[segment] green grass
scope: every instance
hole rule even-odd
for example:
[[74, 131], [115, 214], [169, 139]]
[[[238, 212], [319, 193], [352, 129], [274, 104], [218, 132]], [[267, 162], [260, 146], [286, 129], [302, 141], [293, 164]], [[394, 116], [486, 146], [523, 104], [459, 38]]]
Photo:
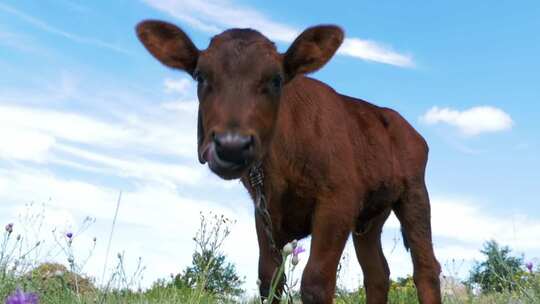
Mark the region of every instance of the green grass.
[[[17, 231], [27, 231], [16, 226], [8, 229], [7, 225], [5, 231], [0, 234], [0, 304], [18, 288], [38, 295], [41, 304], [115, 303], [181, 303], [190, 304], [233, 303], [260, 304], [261, 300], [252, 295], [236, 297], [208, 292], [205, 287], [210, 278], [208, 271], [210, 264], [200, 266], [204, 270], [199, 273], [191, 287], [175, 284], [173, 277], [156, 281], [151, 288], [142, 291], [139, 287], [144, 269], [140, 260], [137, 269], [132, 273], [128, 274], [124, 267], [124, 255], [118, 253], [116, 263], [111, 269], [109, 278], [102, 279], [98, 285], [95, 279], [85, 275], [83, 269], [89, 257], [80, 258], [74, 255], [73, 246], [79, 245], [76, 238], [60, 233], [55, 236], [56, 246], [52, 250], [64, 256], [65, 265], [57, 263], [44, 263], [43, 242], [26, 238]], [[527, 304], [540, 303], [540, 268], [533, 272], [524, 272], [516, 281], [517, 288], [512, 291], [495, 292], [482, 294], [476, 294], [459, 282], [443, 289], [443, 302], [450, 304], [464, 303], [471, 304], [505, 304], [514, 303]], [[228, 234], [228, 221], [221, 217], [214, 217], [214, 222], [201, 215], [201, 228], [194, 239], [200, 248], [217, 253]], [[388, 302], [396, 304], [407, 304], [418, 303], [415, 287], [411, 277], [392, 282]], [[288, 292], [295, 303], [300, 303], [298, 292], [298, 280], [294, 278], [294, 264], [289, 253], [283, 255], [284, 260], [282, 272], [287, 274], [287, 285], [293, 288]], [[335, 299], [335, 304], [365, 303], [365, 294], [363, 289], [349, 291], [338, 288]], [[29, 227], [37, 227], [41, 229], [40, 217], [31, 215], [27, 217]], [[93, 223], [89, 220], [83, 227]], [[91, 251], [95, 245], [94, 238]]]
[[[128, 303], [199, 303], [203, 304], [218, 303], [260, 303], [255, 299], [241, 299], [233, 300], [210, 294], [194, 289], [172, 287], [165, 284], [156, 284], [147, 291], [105, 291], [101, 289], [90, 288], [78, 293], [69, 284], [56, 277], [44, 280], [38, 276], [21, 278], [5, 277], [0, 280], [0, 299], [4, 299], [18, 286], [27, 291], [39, 293], [40, 303], [46, 304], [99, 303], [109, 303], [113, 304]], [[444, 296], [444, 303], [475, 303], [479, 304], [540, 303], [540, 297], [529, 297], [519, 293], [501, 292], [474, 296], [468, 293], [459, 297], [453, 296]], [[418, 303], [414, 286], [398, 286], [394, 284], [390, 290], [389, 303], [401, 304]], [[356, 292], [340, 292], [336, 295], [335, 304], [365, 303], [365, 293], [361, 290]], [[531, 286], [531, 295], [535, 294]]]

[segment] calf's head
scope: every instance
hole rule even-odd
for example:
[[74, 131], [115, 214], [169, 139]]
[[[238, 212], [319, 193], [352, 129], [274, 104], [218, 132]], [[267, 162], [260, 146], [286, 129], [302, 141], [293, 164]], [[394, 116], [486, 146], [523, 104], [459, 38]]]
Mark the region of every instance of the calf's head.
[[198, 83], [197, 93], [199, 101], [198, 122], [198, 156], [201, 163], [208, 162], [210, 169], [224, 179], [240, 178], [253, 163], [264, 156], [271, 142], [280, 105], [283, 87], [298, 74], [310, 73], [322, 67], [333, 55], [343, 40], [343, 32], [338, 26], [324, 25], [308, 28], [297, 38], [285, 53], [278, 53], [274, 44], [259, 32], [249, 29], [230, 29], [212, 38], [207, 50], [199, 50], [185, 33], [175, 25], [161, 21], [147, 20], [138, 24], [136, 28], [138, 37], [151, 54], [166, 66], [182, 70], [190, 74]]

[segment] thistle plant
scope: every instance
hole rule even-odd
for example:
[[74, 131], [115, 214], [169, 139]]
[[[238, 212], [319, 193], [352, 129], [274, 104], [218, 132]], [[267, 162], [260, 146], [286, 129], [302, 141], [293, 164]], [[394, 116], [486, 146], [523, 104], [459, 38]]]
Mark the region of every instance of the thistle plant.
[[16, 289], [14, 293], [9, 296], [8, 297], [5, 302], [7, 304], [37, 304], [39, 303], [39, 299], [37, 294], [28, 292], [28, 293], [24, 292], [20, 289]]

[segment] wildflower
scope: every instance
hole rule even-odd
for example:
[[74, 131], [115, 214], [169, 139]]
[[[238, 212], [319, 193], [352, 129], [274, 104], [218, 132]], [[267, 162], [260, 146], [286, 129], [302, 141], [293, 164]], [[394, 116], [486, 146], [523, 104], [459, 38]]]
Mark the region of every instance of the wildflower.
[[70, 241], [72, 239], [73, 235], [73, 233], [72, 232], [68, 232], [67, 231], [66, 236]]
[[294, 256], [298, 256], [301, 253], [305, 252], [305, 249], [301, 246], [299, 246], [295, 248], [292, 253], [293, 253]]
[[13, 232], [13, 228], [14, 224], [12, 223], [8, 223], [5, 227], [6, 232], [9, 234], [11, 234]]
[[26, 293], [19, 289], [17, 289], [12, 295], [8, 296], [5, 303], [8, 304], [38, 304], [38, 298], [37, 294], [33, 293]]
[[283, 254], [286, 256], [290, 255], [293, 251], [293, 248], [292, 243], [287, 243], [283, 248]]
[[530, 273], [532, 273], [533, 267], [533, 263], [531, 262], [529, 262], [525, 264], [526, 268], [528, 269]]
[[299, 254], [305, 252], [305, 249], [301, 246], [296, 246], [298, 247], [294, 248], [292, 253], [293, 255], [291, 262], [293, 266], [296, 266], [299, 262]]

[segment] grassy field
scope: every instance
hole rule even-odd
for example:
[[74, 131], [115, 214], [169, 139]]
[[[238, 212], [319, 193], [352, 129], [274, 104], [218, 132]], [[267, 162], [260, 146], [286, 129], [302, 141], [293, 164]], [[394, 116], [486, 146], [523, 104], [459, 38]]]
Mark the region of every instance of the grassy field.
[[[197, 289], [183, 289], [157, 284], [152, 288], [144, 292], [126, 291], [106, 291], [102, 289], [89, 289], [77, 292], [72, 285], [67, 284], [65, 280], [60, 277], [45, 279], [39, 277], [17, 278], [10, 278], [4, 277], [0, 282], [0, 297], [6, 299], [17, 287], [22, 288], [27, 292], [31, 292], [37, 294], [41, 303], [59, 304], [66, 303], [165, 303], [261, 303], [257, 298], [247, 299], [238, 298], [234, 299], [217, 295], [213, 295]], [[540, 299], [531, 288], [529, 297], [522, 292], [512, 293], [508, 292], [474, 295], [467, 293], [457, 295], [444, 295], [444, 303], [505, 303], [540, 303]], [[390, 291], [389, 303], [401, 303], [406, 304], [418, 303], [414, 286], [401, 286], [393, 285]], [[365, 295], [362, 290], [355, 292], [338, 292], [335, 299], [335, 304], [365, 303]], [[295, 303], [300, 303], [298, 295], [294, 293]]]
[[[83, 272], [84, 265], [89, 257], [82, 258], [75, 256], [73, 248], [74, 235], [70, 232], [65, 232], [55, 235], [56, 251], [64, 255], [66, 263], [46, 262], [40, 250], [42, 241], [29, 239], [17, 232], [26, 231], [8, 222], [0, 240], [0, 303], [14, 304], [113, 303], [185, 303], [193, 304], [206, 303], [262, 303], [256, 295], [247, 295], [241, 291], [242, 280], [236, 275], [234, 267], [224, 262], [224, 256], [219, 254], [221, 246], [229, 234], [229, 221], [222, 216], [205, 217], [201, 214], [201, 226], [194, 240], [198, 246], [193, 259], [194, 266], [175, 277], [171, 276], [157, 281], [149, 288], [140, 290], [140, 280], [144, 268], [140, 262], [136, 270], [128, 275], [124, 267], [124, 256], [119, 254], [111, 269], [109, 277], [96, 284], [96, 279], [88, 277]], [[498, 261], [508, 260], [509, 257], [495, 257], [495, 262], [502, 266], [492, 276], [496, 286], [489, 292], [481, 292], [479, 288], [452, 278], [444, 278], [443, 291], [444, 303], [505, 303], [540, 303], [540, 271], [532, 265], [516, 265], [517, 271], [508, 276], [506, 266]], [[287, 273], [288, 286], [292, 286], [285, 294], [296, 303], [300, 303], [297, 280], [292, 281], [297, 257], [303, 250], [297, 250], [296, 243], [291, 243], [290, 248], [283, 250], [283, 267], [281, 273]], [[418, 303], [412, 278], [408, 277], [391, 283], [389, 298], [389, 303]], [[365, 303], [365, 294], [362, 288], [353, 291], [337, 288], [335, 299], [335, 304]], [[28, 217], [28, 222], [33, 227], [40, 227], [36, 221], [40, 217]], [[87, 219], [82, 226], [86, 227], [92, 224], [92, 219]], [[522, 260], [513, 257], [516, 263]], [[198, 254], [198, 250], [207, 254]]]

